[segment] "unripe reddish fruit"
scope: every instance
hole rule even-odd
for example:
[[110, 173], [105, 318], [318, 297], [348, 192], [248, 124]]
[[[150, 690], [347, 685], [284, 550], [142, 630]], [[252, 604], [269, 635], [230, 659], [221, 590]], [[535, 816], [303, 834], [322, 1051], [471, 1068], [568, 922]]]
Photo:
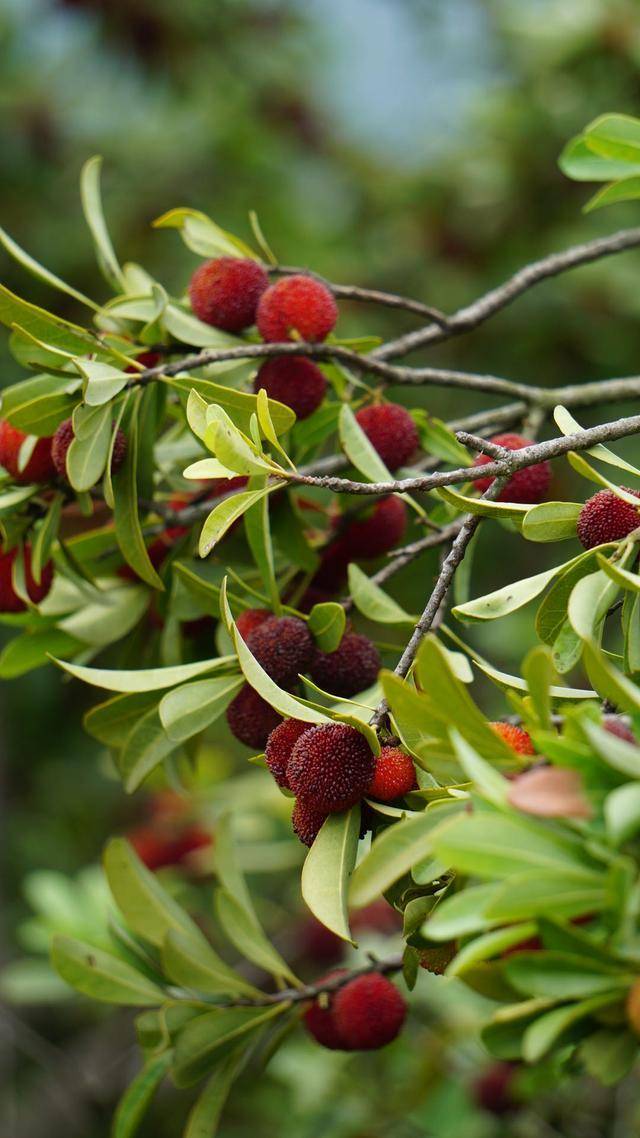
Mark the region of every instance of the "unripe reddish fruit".
[[284, 404], [293, 410], [298, 420], [306, 419], [320, 406], [324, 398], [327, 384], [324, 374], [316, 364], [301, 356], [285, 356], [267, 360], [260, 369], [254, 381], [254, 391], [265, 390], [269, 398]]
[[406, 1003], [397, 988], [385, 977], [374, 972], [355, 977], [337, 991], [332, 1002], [332, 1014], [340, 1036], [348, 1050], [376, 1050], [392, 1042], [400, 1032], [406, 1016]]
[[392, 403], [364, 407], [356, 413], [357, 422], [388, 469], [392, 472], [407, 462], [419, 445], [419, 436], [416, 424], [409, 412], [402, 406]]
[[327, 812], [319, 811], [303, 799], [297, 798], [292, 813], [292, 829], [301, 842], [308, 847], [312, 845], [327, 817]]
[[399, 543], [405, 533], [407, 522], [407, 511], [404, 502], [396, 496], [390, 496], [377, 502], [368, 517], [360, 518], [349, 523], [341, 538], [341, 546], [347, 560], [369, 559], [381, 556]]
[[[600, 544], [621, 540], [640, 525], [640, 504], [638, 508], [620, 498], [611, 490], [603, 489], [587, 500], [580, 513], [577, 524], [577, 536], [585, 549], [591, 549]], [[640, 498], [640, 494], [626, 486], [622, 488]]]
[[637, 746], [637, 740], [633, 732], [620, 716], [612, 715], [608, 715], [604, 717], [602, 726], [606, 731], [624, 741]]
[[266, 620], [272, 618], [273, 614], [269, 609], [247, 609], [240, 614], [236, 621], [236, 626], [240, 634], [245, 641], [252, 631], [260, 625]]
[[270, 677], [281, 687], [289, 687], [296, 682], [299, 673], [305, 672], [312, 658], [315, 645], [304, 621], [294, 617], [272, 617], [258, 625], [248, 636], [246, 642], [251, 652]]
[[23, 469], [19, 469], [20, 450], [27, 436], [24, 432], [14, 427], [6, 420], [1, 420], [0, 425], [0, 463], [11, 476], [15, 482], [26, 484], [32, 482], [47, 482], [56, 474], [51, 452], [52, 437], [39, 438], [36, 442], [28, 461]]
[[[17, 613], [25, 611], [27, 607], [26, 603], [16, 593], [13, 586], [13, 566], [19, 551], [15, 548], [6, 553], [0, 554], [0, 612], [9, 613]], [[46, 597], [50, 590], [53, 578], [53, 567], [50, 561], [42, 568], [40, 585], [36, 583], [31, 572], [31, 551], [29, 546], [24, 546], [24, 555], [25, 581], [27, 594], [33, 604], [38, 604]]]
[[388, 802], [403, 796], [413, 790], [417, 789], [417, 783], [414, 765], [410, 756], [398, 747], [384, 746], [375, 760], [375, 772], [368, 789], [368, 794], [379, 801]]
[[[551, 479], [551, 466], [546, 460], [542, 462], [515, 472], [498, 495], [498, 500], [519, 503], [540, 503], [547, 497]], [[516, 434], [507, 433], [493, 437], [490, 441], [509, 450], [514, 451], [533, 445], [532, 441]], [[473, 483], [479, 492], [484, 493], [495, 480], [491, 478], [479, 478]], [[479, 467], [495, 461], [491, 457], [482, 454], [476, 457], [473, 465]]]
[[530, 756], [535, 754], [535, 750], [530, 736], [527, 731], [517, 726], [508, 723], [500, 722], [493, 722], [489, 724], [492, 728], [514, 752], [521, 755]]
[[477, 1078], [472, 1087], [472, 1096], [477, 1106], [493, 1115], [502, 1116], [519, 1109], [519, 1104], [513, 1094], [513, 1081], [517, 1071], [517, 1065], [506, 1062], [496, 1062]]
[[374, 772], [374, 756], [364, 735], [351, 726], [337, 723], [329, 723], [312, 727], [302, 735], [294, 746], [287, 768], [287, 776], [290, 787], [296, 796], [303, 798], [306, 804], [318, 812], [340, 812], [355, 804], [365, 794]]
[[636, 980], [632, 985], [627, 996], [626, 1007], [626, 1013], [628, 1022], [634, 1033], [640, 1037], [640, 980]]
[[[305, 1012], [304, 1020], [306, 1029], [313, 1038], [324, 1047], [331, 1050], [337, 1050], [344, 1049], [344, 1044], [334, 1019], [332, 1006], [334, 998], [334, 993], [325, 993], [323, 998], [325, 1006], [316, 999]], [[319, 980], [318, 985], [348, 974], [346, 969], [338, 969], [331, 972]]]
[[322, 342], [335, 326], [338, 316], [338, 310], [333, 295], [325, 285], [311, 277], [300, 274], [283, 278], [263, 292], [258, 305], [257, 316], [258, 331], [266, 342], [282, 342], [294, 339], [293, 333], [306, 342]]
[[[51, 448], [51, 455], [54, 467], [61, 477], [67, 479], [66, 461], [67, 453], [74, 438], [72, 418], [63, 421], [58, 427], [52, 439]], [[122, 430], [118, 428], [114, 439], [111, 463], [111, 473], [115, 474], [121, 467], [125, 459], [127, 448], [127, 440]]]
[[375, 682], [381, 666], [381, 659], [378, 650], [368, 637], [354, 632], [347, 632], [343, 636], [338, 648], [333, 652], [329, 653], [316, 652], [309, 667], [309, 674], [315, 683], [325, 691], [338, 696], [349, 697], [363, 691]]
[[260, 750], [265, 746], [270, 733], [281, 721], [280, 715], [249, 685], [245, 684], [229, 705], [226, 712], [227, 722], [234, 737], [253, 749]]
[[203, 263], [193, 274], [189, 287], [189, 296], [192, 309], [197, 318], [206, 323], [232, 333], [238, 333], [255, 323], [257, 306], [262, 293], [268, 288], [268, 277], [264, 268], [254, 260], [228, 257], [221, 257]]
[[279, 786], [288, 789], [287, 766], [294, 746], [303, 733], [309, 729], [309, 724], [296, 719], [286, 719], [271, 732], [267, 741], [265, 753], [268, 768]]

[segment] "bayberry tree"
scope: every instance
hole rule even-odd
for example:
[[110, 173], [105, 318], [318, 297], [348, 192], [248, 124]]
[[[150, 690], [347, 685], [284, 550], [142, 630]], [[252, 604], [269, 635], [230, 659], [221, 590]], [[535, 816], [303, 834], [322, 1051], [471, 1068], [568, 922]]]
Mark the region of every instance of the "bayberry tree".
[[[638, 572], [640, 469], [609, 446], [640, 432], [640, 415], [608, 414], [598, 426], [582, 427], [580, 410], [633, 404], [640, 392], [637, 375], [558, 388], [404, 362], [413, 352], [472, 331], [538, 283], [600, 258], [640, 246], [640, 228], [621, 231], [529, 264], [500, 286], [450, 316], [421, 301], [326, 281], [309, 270], [278, 264], [254, 216], [250, 246], [193, 209], [175, 208], [155, 223], [178, 232], [200, 261], [183, 296], [173, 297], [139, 265], [121, 264], [110, 241], [101, 206], [98, 159], [82, 171], [82, 205], [112, 298], [98, 303], [69, 286], [3, 234], [4, 247], [29, 271], [87, 308], [87, 322], [72, 324], [1, 288], [0, 311], [14, 357], [30, 374], [3, 391], [0, 588], [2, 619], [18, 631], [0, 658], [5, 679], [52, 661], [69, 677], [104, 693], [85, 717], [86, 731], [107, 747], [128, 794], [163, 772], [170, 787], [181, 784], [197, 739], [222, 721], [290, 802], [293, 832], [308, 849], [299, 882], [307, 908], [334, 937], [353, 943], [361, 911], [382, 897], [403, 917], [405, 951], [301, 982], [283, 949], [263, 929], [238, 859], [233, 817], [221, 793], [213, 829], [216, 890], [214, 914], [181, 903], [155, 872], [208, 845], [212, 836], [164, 799], [162, 840], [147, 831], [109, 842], [103, 867], [115, 908], [111, 921], [80, 937], [56, 935], [51, 956], [58, 975], [87, 997], [141, 1009], [136, 1022], [144, 1063], [115, 1116], [116, 1138], [132, 1135], [154, 1091], [167, 1074], [179, 1088], [203, 1083], [186, 1123], [186, 1138], [214, 1133], [226, 1096], [244, 1068], [264, 1064], [300, 1019], [321, 1047], [351, 1051], [383, 1048], [401, 1032], [420, 967], [459, 978], [492, 1002], [482, 1039], [499, 1064], [478, 1089], [478, 1101], [503, 1109], [518, 1065], [552, 1062], [556, 1075], [585, 1068], [606, 1083], [617, 1083], [637, 1058], [640, 1029], [640, 945], [637, 928], [640, 881], [640, 588]], [[569, 175], [610, 181], [592, 205], [638, 196], [640, 125], [621, 116], [606, 116], [571, 143], [561, 161]], [[507, 674], [478, 652], [465, 626], [506, 617], [535, 601], [538, 644], [524, 658], [520, 675]], [[528, 544], [535, 572], [479, 597], [474, 592], [469, 553], [479, 526], [491, 527], [496, 551], [506, 530]], [[417, 329], [391, 340], [340, 338], [340, 300], [404, 310], [416, 317]], [[388, 400], [385, 391], [404, 386], [456, 388], [462, 414], [451, 424]], [[493, 722], [475, 697], [478, 675], [500, 692], [504, 716]], [[585, 482], [583, 500], [568, 501], [555, 490], [563, 462]], [[424, 565], [421, 613], [404, 598], [404, 571]], [[575, 541], [551, 566], [535, 564], [538, 544]], [[466, 393], [488, 405], [465, 414]]]

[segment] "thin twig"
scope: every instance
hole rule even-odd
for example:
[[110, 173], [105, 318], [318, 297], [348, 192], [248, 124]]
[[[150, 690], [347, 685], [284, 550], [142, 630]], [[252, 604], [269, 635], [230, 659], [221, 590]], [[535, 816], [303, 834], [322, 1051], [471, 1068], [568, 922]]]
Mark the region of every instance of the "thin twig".
[[403, 296], [378, 290], [349, 285], [342, 285], [329, 281], [320, 274], [303, 268], [279, 265], [268, 267], [268, 272], [278, 275], [308, 275], [326, 285], [336, 298], [350, 300], [375, 303], [385, 307], [404, 310], [423, 317], [445, 328], [448, 326], [448, 317], [437, 308]]
[[249, 997], [235, 999], [225, 1002], [225, 1006], [245, 1006], [254, 1007], [269, 1006], [285, 1003], [297, 1003], [310, 1001], [325, 993], [335, 992], [357, 977], [372, 973], [386, 974], [400, 971], [402, 967], [402, 956], [398, 955], [386, 960], [372, 960], [367, 966], [327, 979], [320, 980], [315, 983], [292, 989], [285, 989], [272, 993], [253, 998]]

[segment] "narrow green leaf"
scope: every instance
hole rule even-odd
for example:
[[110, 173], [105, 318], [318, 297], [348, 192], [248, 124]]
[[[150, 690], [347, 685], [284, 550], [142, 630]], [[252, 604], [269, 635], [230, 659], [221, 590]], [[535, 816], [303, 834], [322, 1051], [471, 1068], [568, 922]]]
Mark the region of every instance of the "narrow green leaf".
[[414, 864], [431, 852], [431, 837], [437, 827], [464, 807], [464, 802], [455, 802], [431, 807], [423, 814], [404, 819], [386, 828], [372, 843], [371, 848], [355, 869], [351, 882], [349, 900], [352, 907], [361, 908], [370, 903], [412, 868]]
[[18, 263], [35, 277], [46, 284], [63, 292], [94, 310], [98, 310], [98, 305], [82, 293], [66, 283], [39, 263], [15, 242], [4, 229], [0, 228], [0, 242], [8, 254], [14, 258]]
[[220, 1062], [190, 1112], [182, 1138], [215, 1138], [223, 1109], [234, 1080], [242, 1062], [243, 1052], [239, 1050], [230, 1054]]
[[281, 977], [294, 984], [298, 983], [294, 974], [269, 940], [251, 912], [246, 909], [238, 898], [223, 888], [216, 891], [215, 903], [217, 916], [227, 937], [242, 955], [276, 977]]
[[129, 1086], [119, 1102], [113, 1121], [112, 1138], [133, 1138], [157, 1089], [170, 1068], [172, 1060], [172, 1051], [168, 1051], [150, 1059]]
[[151, 772], [176, 750], [177, 744], [166, 734], [160, 719], [157, 706], [153, 706], [136, 721], [127, 737], [118, 760], [118, 767], [127, 793], [134, 793]]
[[138, 416], [142, 392], [138, 391], [134, 393], [126, 427], [127, 448], [124, 460], [118, 472], [112, 475], [112, 484], [114, 497], [114, 519], [117, 539], [122, 553], [128, 564], [141, 579], [154, 588], [164, 590], [163, 582], [151, 563], [142, 532], [138, 509]]
[[127, 693], [142, 693], [166, 689], [209, 672], [228, 669], [235, 664], [235, 656], [225, 656], [172, 667], [135, 670], [116, 670], [93, 668], [73, 664], [54, 658], [54, 662], [75, 677], [85, 683], [114, 692]]
[[323, 602], [313, 606], [309, 614], [308, 625], [309, 631], [313, 637], [319, 650], [325, 653], [332, 653], [338, 648], [344, 633], [346, 622], [346, 614], [343, 606], [335, 602]]
[[228, 965], [222, 959], [204, 939], [195, 939], [171, 928], [165, 937], [162, 949], [162, 959], [164, 972], [174, 983], [211, 995], [224, 995], [241, 994], [250, 997], [260, 995], [259, 989], [245, 981]]
[[327, 928], [343, 940], [352, 941], [349, 920], [347, 899], [350, 879], [355, 865], [360, 829], [360, 807], [352, 807], [349, 811], [339, 814], [329, 815], [307, 854], [302, 872], [301, 885], [303, 899], [316, 918]]
[[359, 566], [352, 562], [348, 568], [349, 591], [354, 603], [360, 612], [369, 619], [379, 623], [402, 624], [415, 624], [416, 618], [407, 612], [379, 586], [372, 581]]
[[161, 946], [168, 932], [172, 929], [197, 942], [204, 939], [201, 932], [184, 910], [163, 888], [154, 874], [145, 867], [129, 843], [124, 838], [112, 838], [106, 846], [103, 860], [105, 872], [110, 889], [115, 901], [132, 931], [153, 945]]
[[58, 935], [53, 938], [51, 956], [53, 966], [61, 977], [79, 992], [94, 999], [110, 1003], [135, 1006], [156, 1005], [165, 997], [163, 991], [131, 966], [119, 958], [96, 947], [68, 937]]
[[100, 179], [102, 160], [101, 156], [94, 156], [84, 164], [81, 174], [80, 189], [83, 212], [93, 239], [99, 266], [107, 282], [117, 291], [126, 291], [126, 283], [110, 239], [104, 217], [101, 198]]
[[177, 1037], [173, 1070], [174, 1081], [178, 1087], [190, 1086], [209, 1072], [219, 1057], [226, 1057], [231, 1049], [235, 1053], [239, 1041], [288, 1009], [288, 1005], [283, 1003], [267, 1008], [236, 1007], [232, 1008], [219, 1008], [198, 1016], [186, 1025]]
[[578, 518], [582, 508], [582, 503], [562, 502], [544, 502], [530, 508], [524, 518], [522, 526], [522, 535], [528, 540], [536, 542], [552, 542], [576, 537], [576, 527]]
[[225, 676], [186, 684], [167, 693], [162, 699], [159, 706], [159, 714], [162, 725], [169, 738], [176, 743], [180, 743], [205, 729], [218, 719], [243, 684], [242, 678]]

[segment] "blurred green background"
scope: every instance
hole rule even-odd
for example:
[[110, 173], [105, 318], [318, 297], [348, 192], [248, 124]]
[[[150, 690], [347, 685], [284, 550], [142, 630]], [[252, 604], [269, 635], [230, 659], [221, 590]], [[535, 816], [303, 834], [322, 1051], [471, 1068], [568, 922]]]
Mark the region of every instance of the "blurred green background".
[[[333, 280], [395, 290], [451, 310], [496, 283], [528, 259], [637, 220], [637, 204], [584, 217], [585, 188], [564, 180], [555, 163], [565, 141], [604, 110], [640, 114], [640, 13], [632, 0], [197, 0], [0, 0], [0, 222], [31, 254], [83, 290], [104, 298], [88, 236], [79, 220], [78, 173], [90, 153], [104, 154], [106, 210], [120, 256], [143, 263], [175, 290], [183, 289], [196, 262], [170, 232], [153, 233], [149, 222], [173, 205], [199, 207], [239, 236], [249, 236], [247, 212], [256, 209], [269, 242], [282, 262], [311, 267]], [[478, 1010], [460, 993], [425, 975], [419, 986], [411, 1028], [392, 1050], [365, 1060], [324, 1053], [297, 1035], [282, 1051], [268, 1074], [234, 1095], [221, 1134], [335, 1138], [545, 1136], [591, 1137], [638, 1132], [638, 1096], [604, 1093], [586, 1082], [552, 1095], [547, 1092], [548, 1071], [525, 1077], [528, 1108], [504, 1121], [475, 1107], [470, 1087], [486, 1061], [470, 1038]], [[7, 851], [2, 886], [0, 949], [5, 960], [44, 946], [43, 927], [28, 916], [34, 904], [54, 924], [75, 922], [62, 880], [32, 875], [45, 869], [72, 875], [97, 860], [106, 835], [135, 826], [144, 815], [144, 800], [124, 802], [101, 749], [81, 732], [80, 713], [88, 695], [47, 669], [6, 685], [1, 697], [0, 748], [4, 771], [0, 822]], [[115, 1100], [136, 1065], [129, 1017], [98, 1012], [78, 999], [56, 1004], [43, 972], [39, 1003], [8, 1003], [0, 1016], [2, 1134], [18, 1138], [106, 1138]], [[545, 284], [477, 332], [430, 351], [432, 363], [554, 385], [637, 372], [640, 302], [637, 252]], [[311, 976], [325, 966], [321, 949], [309, 943], [291, 870], [301, 855], [286, 837], [286, 810], [261, 777], [220, 740], [203, 750], [195, 782], [204, 795], [199, 818], [206, 820], [210, 790], [229, 799], [241, 817], [245, 857], [271, 927]], [[528, 554], [516, 537], [502, 536], [499, 559], [485, 534], [477, 558], [477, 593], [511, 579]], [[514, 670], [531, 642], [530, 617], [519, 615], [483, 636], [482, 646], [498, 665]], [[2, 255], [2, 282], [73, 319], [73, 302], [51, 294]], [[345, 307], [344, 330], [394, 335], [412, 326], [405, 316]], [[425, 389], [400, 396], [450, 418], [482, 405], [470, 395]], [[179, 1133], [185, 1103], [168, 1090], [140, 1133], [168, 1138]], [[208, 902], [208, 878], [195, 872], [175, 882]], [[2, 386], [20, 377], [2, 344]]]

